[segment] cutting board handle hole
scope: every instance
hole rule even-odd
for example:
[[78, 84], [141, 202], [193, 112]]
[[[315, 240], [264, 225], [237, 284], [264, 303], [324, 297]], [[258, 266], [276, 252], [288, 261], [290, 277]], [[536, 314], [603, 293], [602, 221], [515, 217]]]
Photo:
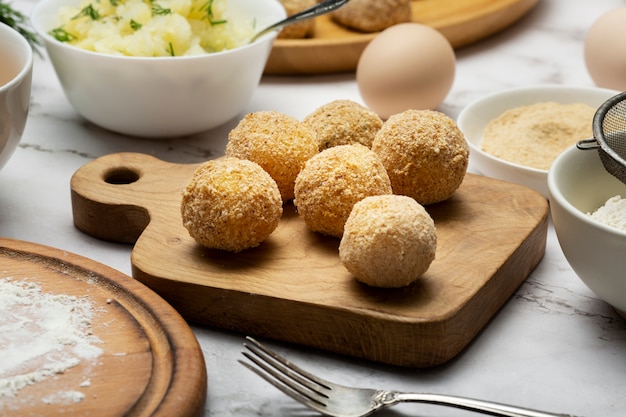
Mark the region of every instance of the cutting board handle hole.
[[129, 184], [133, 183], [139, 180], [140, 176], [139, 172], [131, 168], [125, 167], [117, 167], [108, 170], [104, 175], [103, 178], [106, 183], [112, 184], [116, 185]]

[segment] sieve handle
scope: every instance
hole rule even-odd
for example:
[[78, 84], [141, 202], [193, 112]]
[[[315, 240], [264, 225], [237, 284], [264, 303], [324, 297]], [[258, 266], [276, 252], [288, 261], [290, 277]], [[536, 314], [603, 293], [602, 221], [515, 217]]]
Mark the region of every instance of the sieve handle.
[[595, 138], [589, 138], [591, 139], [587, 139], [578, 141], [576, 145], [578, 149], [585, 150], [590, 150], [599, 148], [599, 144]]

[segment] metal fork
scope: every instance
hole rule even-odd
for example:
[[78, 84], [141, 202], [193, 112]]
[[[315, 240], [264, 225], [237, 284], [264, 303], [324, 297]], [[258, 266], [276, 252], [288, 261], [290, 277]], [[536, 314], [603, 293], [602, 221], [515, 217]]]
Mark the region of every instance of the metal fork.
[[246, 337], [247, 341], [244, 345], [248, 350], [241, 353], [253, 363], [241, 360], [239, 362], [295, 400], [324, 415], [335, 417], [362, 417], [402, 402], [414, 402], [440, 405], [472, 411], [482, 414], [505, 417], [576, 417], [569, 414], [556, 414], [491, 402], [461, 397], [440, 394], [420, 393], [411, 393], [382, 390], [347, 387], [324, 380], [302, 369], [250, 337]]

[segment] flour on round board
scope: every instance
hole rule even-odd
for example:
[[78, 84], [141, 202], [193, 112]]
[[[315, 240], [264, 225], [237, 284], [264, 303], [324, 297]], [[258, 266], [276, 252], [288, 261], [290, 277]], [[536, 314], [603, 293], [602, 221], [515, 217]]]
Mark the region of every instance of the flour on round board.
[[[17, 280], [8, 277], [0, 279], [0, 344], [2, 352], [0, 356], [0, 411], [6, 399], [18, 397], [20, 390], [59, 375], [83, 362], [96, 360], [103, 352], [98, 345], [103, 342], [91, 332], [91, 324], [96, 312], [88, 298], [44, 292], [38, 284], [27, 279]], [[68, 403], [82, 401], [85, 397], [80, 389], [90, 385], [83, 383], [75, 389], [61, 390], [38, 400], [48, 404]]]

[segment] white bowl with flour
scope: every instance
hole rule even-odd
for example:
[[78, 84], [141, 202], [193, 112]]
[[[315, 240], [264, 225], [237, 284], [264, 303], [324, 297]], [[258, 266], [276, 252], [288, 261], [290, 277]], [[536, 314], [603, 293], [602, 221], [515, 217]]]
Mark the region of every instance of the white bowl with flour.
[[[508, 110], [540, 103], [553, 102], [564, 104], [582, 103], [596, 109], [609, 98], [619, 92], [612, 90], [592, 87], [553, 85], [533, 86], [512, 89], [494, 93], [481, 98], [471, 103], [462, 110], [457, 120], [459, 128], [463, 132], [470, 147], [470, 163], [482, 175], [526, 186], [539, 192], [548, 199], [547, 179], [548, 169], [542, 169], [519, 163], [512, 162], [495, 156], [483, 150], [482, 144], [485, 128], [491, 121], [499, 117]], [[516, 131], [510, 135], [523, 136], [522, 132]], [[589, 138], [591, 134], [592, 119], [589, 122]], [[588, 139], [588, 137], [581, 137], [576, 140]], [[539, 154], [543, 149], [536, 149]]]
[[599, 208], [604, 206], [608, 200], [617, 196], [626, 197], [626, 185], [607, 172], [602, 164], [597, 150], [581, 150], [573, 146], [560, 155], [553, 164], [548, 175], [548, 183], [550, 194], [550, 208], [555, 229], [560, 245], [567, 260], [580, 279], [600, 298], [614, 307], [622, 316], [626, 317], [626, 258], [624, 254], [626, 247], [626, 232], [623, 221], [616, 222], [622, 226], [610, 225], [607, 216], [595, 218], [591, 215]]

